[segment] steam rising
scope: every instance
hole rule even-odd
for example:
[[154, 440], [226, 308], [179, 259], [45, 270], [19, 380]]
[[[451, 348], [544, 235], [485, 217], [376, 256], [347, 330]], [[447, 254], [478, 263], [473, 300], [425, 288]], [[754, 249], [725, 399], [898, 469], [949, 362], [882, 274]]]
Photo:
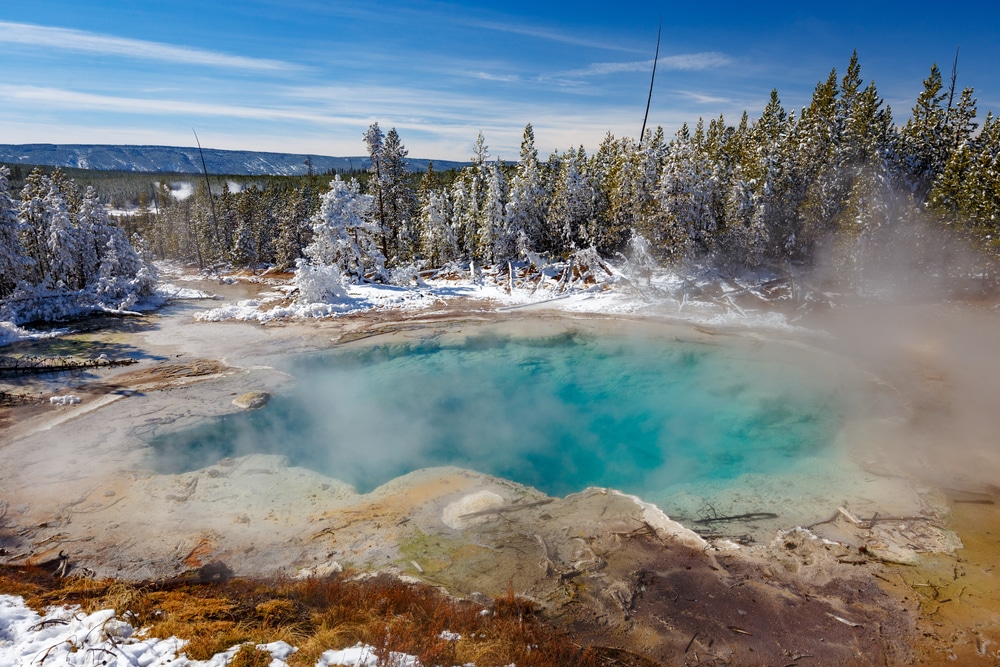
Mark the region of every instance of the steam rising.
[[364, 491], [406, 472], [429, 466], [456, 465], [512, 479], [561, 496], [595, 484], [638, 493], [656, 492], [680, 480], [733, 478], [748, 472], [775, 472], [794, 464], [798, 458], [824, 456], [846, 407], [832, 378], [810, 379], [804, 369], [742, 346], [730, 348], [690, 343], [567, 335], [541, 339], [509, 339], [481, 335], [452, 345], [430, 341], [417, 345], [381, 346], [311, 357], [297, 365], [298, 384], [293, 396], [276, 398], [263, 411], [238, 415], [184, 432], [161, 436], [154, 441], [160, 471], [175, 472], [209, 465], [220, 458], [256, 452], [285, 453], [293, 462], [347, 481]]

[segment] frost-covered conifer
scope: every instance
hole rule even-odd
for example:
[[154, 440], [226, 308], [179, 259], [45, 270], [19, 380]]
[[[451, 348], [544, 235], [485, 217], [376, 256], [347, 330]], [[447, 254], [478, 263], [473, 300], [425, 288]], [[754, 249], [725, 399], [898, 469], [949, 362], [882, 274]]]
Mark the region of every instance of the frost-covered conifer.
[[439, 267], [448, 262], [459, 259], [457, 237], [451, 221], [451, 209], [447, 189], [440, 192], [429, 192], [421, 211], [421, 251], [432, 267]]
[[560, 160], [560, 168], [554, 187], [548, 215], [548, 221], [551, 232], [558, 241], [557, 251], [567, 253], [580, 248], [589, 247], [594, 244], [594, 227], [597, 197], [597, 192], [586, 171], [586, 154], [582, 146], [578, 149], [570, 149]]
[[487, 252], [481, 245], [482, 236], [480, 231], [484, 224], [484, 208], [487, 197], [489, 176], [489, 166], [487, 162], [489, 154], [482, 131], [478, 135], [471, 159], [472, 165], [463, 169], [452, 185], [451, 198], [459, 248], [462, 254], [476, 260], [484, 260]]
[[307, 260], [300, 260], [297, 264], [299, 271], [296, 279], [302, 299], [311, 300], [318, 294], [313, 288], [323, 285], [325, 290], [337, 280], [360, 282], [364, 280], [367, 274], [374, 274], [380, 278], [384, 277], [384, 257], [377, 247], [375, 222], [367, 217], [374, 197], [361, 194], [357, 181], [343, 182], [338, 175], [331, 182], [329, 191], [322, 196], [320, 210], [312, 217], [313, 239], [304, 251]]
[[296, 260], [302, 257], [302, 251], [307, 242], [307, 238], [311, 233], [308, 223], [307, 205], [303, 190], [298, 188], [291, 191], [277, 212], [277, 237], [275, 241], [275, 264], [277, 269], [286, 270], [295, 265]]
[[511, 232], [506, 222], [507, 185], [498, 159], [487, 170], [487, 189], [482, 214], [482, 221], [479, 231], [478, 246], [481, 250], [481, 256], [484, 261], [492, 263], [510, 259], [516, 254], [515, 237]]
[[100, 258], [103, 244], [108, 234], [108, 229], [112, 224], [106, 210], [93, 187], [88, 185], [76, 215], [76, 225], [80, 238], [78, 251], [77, 266], [78, 271], [77, 282], [80, 287], [91, 284], [96, 280], [100, 265]]
[[543, 231], [548, 195], [543, 183], [532, 126], [530, 122], [525, 128], [520, 151], [520, 160], [516, 167], [515, 175], [511, 180], [506, 211], [507, 224], [512, 238], [522, 240], [518, 251], [522, 253], [539, 249], [543, 243]]
[[416, 223], [417, 199], [409, 181], [409, 174], [406, 162], [408, 151], [402, 143], [396, 129], [392, 128], [385, 137], [381, 155], [381, 179], [384, 195], [384, 205], [385, 223], [388, 229], [388, 239], [386, 244], [387, 258], [394, 265], [408, 264], [415, 255], [419, 241], [419, 234]]
[[0, 299], [5, 298], [11, 294], [17, 285], [18, 281], [24, 277], [29, 264], [28, 260], [24, 255], [19, 235], [21, 225], [18, 221], [14, 203], [9, 191], [9, 171], [7, 167], [0, 165]]
[[711, 234], [718, 228], [712, 207], [712, 173], [706, 157], [697, 149], [685, 124], [678, 132], [670, 147], [656, 191], [658, 206], [652, 227], [650, 241], [658, 254], [666, 259], [674, 259], [685, 256], [694, 248], [709, 249]]
[[49, 257], [49, 272], [45, 277], [44, 283], [46, 287], [58, 287], [73, 290], [80, 290], [83, 286], [76, 281], [80, 272], [77, 263], [80, 253], [83, 239], [79, 238], [78, 230], [72, 225], [65, 201], [61, 193], [54, 186], [44, 200], [48, 226], [46, 236], [46, 247]]

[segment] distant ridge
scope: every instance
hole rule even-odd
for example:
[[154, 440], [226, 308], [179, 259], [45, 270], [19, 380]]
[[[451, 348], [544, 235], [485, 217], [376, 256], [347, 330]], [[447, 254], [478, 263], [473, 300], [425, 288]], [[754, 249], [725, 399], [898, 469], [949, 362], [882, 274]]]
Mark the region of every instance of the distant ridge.
[[[0, 161], [5, 163], [138, 172], [159, 172], [198, 173], [202, 172], [201, 161], [197, 148], [157, 146], [63, 144], [0, 144]], [[307, 159], [311, 160], [314, 174], [324, 174], [334, 170], [342, 172], [368, 169], [369, 157], [333, 157], [329, 156], [212, 149], [205, 148], [204, 155], [208, 171], [213, 174], [254, 175], [303, 175], [308, 173]], [[431, 159], [406, 159], [411, 172], [425, 171]], [[467, 163], [434, 160], [435, 169], [443, 170], [464, 167]]]

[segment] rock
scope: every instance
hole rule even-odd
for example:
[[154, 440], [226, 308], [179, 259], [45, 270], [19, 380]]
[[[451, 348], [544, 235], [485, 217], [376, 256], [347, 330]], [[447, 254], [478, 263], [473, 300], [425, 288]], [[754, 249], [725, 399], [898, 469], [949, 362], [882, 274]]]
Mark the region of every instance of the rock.
[[242, 409], [251, 410], [258, 409], [266, 405], [270, 398], [270, 394], [266, 392], [252, 391], [243, 394], [232, 401], [232, 404]]
[[480, 491], [461, 498], [449, 504], [442, 512], [442, 522], [449, 527], [456, 530], [462, 530], [469, 526], [488, 521], [496, 516], [489, 514], [489, 510], [498, 509], [504, 505], [504, 499], [499, 495], [490, 491]]

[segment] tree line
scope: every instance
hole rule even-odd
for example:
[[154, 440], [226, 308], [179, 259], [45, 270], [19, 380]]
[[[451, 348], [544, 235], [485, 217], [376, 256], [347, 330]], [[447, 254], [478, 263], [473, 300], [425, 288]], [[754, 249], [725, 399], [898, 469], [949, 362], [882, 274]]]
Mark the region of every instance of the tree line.
[[[120, 257], [139, 258], [145, 250], [126, 251], [127, 235], [137, 234], [151, 255], [196, 263], [203, 268], [243, 267], [309, 270], [318, 293], [336, 291], [335, 280], [388, 280], [451, 263], [549, 262], [585, 249], [612, 258], [639, 252], [663, 263], [695, 262], [732, 273], [823, 266], [845, 282], [860, 281], [869, 267], [903, 258], [909, 268], [930, 272], [975, 274], [995, 282], [1000, 272], [1000, 121], [990, 112], [979, 127], [973, 89], [957, 90], [954, 71], [949, 85], [934, 64], [905, 124], [899, 126], [872, 81], [865, 82], [855, 53], [842, 77], [835, 70], [817, 84], [809, 104], [796, 112], [784, 109], [776, 90], [756, 120], [746, 113], [733, 125], [721, 116], [683, 126], [668, 140], [660, 127], [637, 139], [607, 135], [592, 154], [581, 146], [539, 157], [531, 124], [526, 125], [516, 163], [492, 157], [481, 132], [467, 168], [416, 174], [406, 171], [407, 151], [398, 133], [372, 124], [363, 137], [370, 160], [369, 170], [327, 183], [317, 175], [244, 181], [239, 190], [198, 179], [194, 195], [180, 200], [162, 178], [150, 192], [139, 192], [137, 212], [119, 219], [120, 233], [99, 208], [93, 188], [81, 192], [63, 173], [30, 173], [15, 205], [4, 180], [0, 234], [0, 299], [8, 298], [19, 285], [87, 289], [101, 272], [114, 276], [125, 269], [100, 269], [112, 240]], [[972, 262], [956, 263], [946, 249], [973, 248]], [[333, 265], [336, 275], [313, 269]], [[116, 259], [138, 270], [144, 264]]]
[[156, 282], [156, 274], [141, 238], [129, 239], [124, 229], [112, 221], [93, 187], [82, 190], [58, 169], [48, 175], [37, 169], [28, 176], [17, 201], [10, 194], [8, 168], [0, 166], [0, 319], [17, 323], [35, 320], [54, 320], [94, 310], [120, 310], [132, 307], [139, 299], [152, 293]]
[[320, 211], [325, 197], [362, 197], [359, 220], [345, 220], [353, 240], [370, 235], [372, 250], [363, 269], [343, 267], [351, 275], [377, 274], [414, 265], [437, 266], [457, 261], [485, 263], [562, 257], [588, 247], [607, 257], [626, 254], [638, 241], [661, 262], [705, 261], [730, 272], [826, 263], [847, 281], [906, 242], [911, 266], [931, 271], [955, 270], [940, 259], [941, 237], [976, 249], [974, 270], [995, 277], [1000, 251], [998, 230], [1000, 127], [991, 111], [979, 128], [973, 89], [946, 85], [939, 68], [933, 65], [906, 123], [898, 127], [873, 82], [864, 83], [856, 53], [842, 77], [834, 70], [816, 86], [809, 105], [794, 113], [783, 108], [776, 90], [756, 120], [745, 112], [735, 125], [720, 117], [683, 126], [669, 141], [659, 127], [639, 139], [608, 135], [592, 154], [580, 146], [539, 158], [531, 125], [525, 127], [517, 163], [493, 158], [480, 132], [468, 167], [454, 172], [410, 174], [405, 169], [406, 150], [394, 128], [385, 134], [375, 122], [363, 136], [372, 163], [368, 173], [353, 186], [320, 184], [317, 179], [289, 187], [249, 188], [208, 197], [204, 187], [186, 204], [173, 203], [139, 227], [156, 254], [209, 264], [227, 262], [237, 266], [294, 266], [320, 228], [335, 223]]

